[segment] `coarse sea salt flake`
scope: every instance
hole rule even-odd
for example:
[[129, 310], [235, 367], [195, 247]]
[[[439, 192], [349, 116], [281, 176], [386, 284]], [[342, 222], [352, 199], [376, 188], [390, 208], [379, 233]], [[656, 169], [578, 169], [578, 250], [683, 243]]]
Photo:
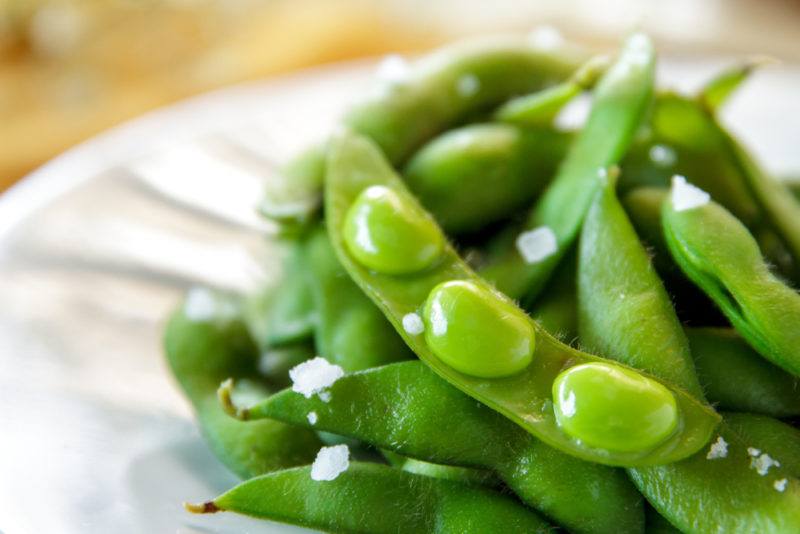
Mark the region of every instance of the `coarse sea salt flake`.
[[554, 254], [557, 250], [557, 241], [554, 233], [548, 226], [543, 226], [521, 233], [517, 238], [516, 243], [516, 247], [526, 263], [531, 264], [539, 262]]
[[726, 457], [728, 452], [728, 444], [722, 436], [718, 436], [717, 440], [711, 445], [706, 457], [708, 460], [712, 460]]
[[771, 467], [779, 467], [780, 463], [771, 457], [766, 452], [756, 457], [751, 458], [750, 467], [756, 470], [757, 473], [762, 476], [766, 476], [768, 472]]
[[347, 445], [342, 444], [328, 447], [322, 447], [318, 453], [311, 467], [311, 478], [316, 481], [330, 481], [336, 479], [340, 474], [348, 469], [349, 465], [349, 449]]
[[707, 205], [710, 200], [710, 195], [701, 189], [687, 182], [684, 176], [676, 175], [672, 179], [672, 186], [670, 194], [672, 205], [675, 211], [679, 212]]
[[320, 394], [321, 399], [325, 389], [331, 386], [340, 378], [344, 375], [344, 371], [340, 366], [331, 364], [322, 357], [316, 357], [299, 364], [289, 371], [289, 376], [293, 383], [292, 390], [302, 394], [308, 399], [315, 394]]
[[472, 74], [467, 74], [460, 77], [457, 82], [456, 88], [459, 95], [466, 97], [472, 96], [476, 94], [480, 88], [480, 81], [478, 77]]
[[657, 144], [650, 147], [648, 154], [651, 162], [660, 167], [668, 167], [674, 165], [677, 159], [677, 156], [675, 152], [671, 147], [661, 144]]
[[564, 39], [560, 31], [555, 27], [547, 25], [542, 25], [532, 30], [528, 36], [528, 40], [533, 47], [542, 50], [552, 50], [561, 47], [564, 43]]
[[407, 79], [410, 71], [409, 63], [400, 54], [391, 54], [383, 58], [377, 67], [376, 76], [382, 81], [393, 83], [401, 83]]
[[783, 478], [781, 479], [775, 480], [773, 484], [774, 489], [778, 491], [779, 492], [784, 492], [787, 486], [788, 482], [787, 478]]
[[761, 450], [753, 447], [747, 447], [747, 452], [749, 456], [758, 456], [761, 454]]
[[192, 288], [187, 294], [184, 305], [184, 312], [187, 318], [192, 321], [201, 322], [210, 320], [214, 317], [216, 310], [216, 303], [213, 294], [208, 290], [204, 288]]
[[312, 425], [315, 425], [318, 419], [318, 416], [316, 412], [312, 411], [307, 414], [307, 418], [308, 422]]
[[424, 330], [424, 324], [422, 318], [416, 313], [411, 312], [403, 316], [402, 320], [402, 324], [405, 332], [411, 335], [417, 335], [421, 334]]
[[319, 398], [322, 402], [329, 403], [332, 397], [331, 396], [331, 392], [326, 390], [325, 391], [321, 391], [318, 395]]

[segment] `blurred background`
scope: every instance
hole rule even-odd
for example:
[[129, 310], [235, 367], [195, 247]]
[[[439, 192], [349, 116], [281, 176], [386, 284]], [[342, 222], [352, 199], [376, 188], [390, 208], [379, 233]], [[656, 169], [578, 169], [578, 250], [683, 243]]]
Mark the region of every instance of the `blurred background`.
[[371, 2], [363, 0], [0, 0], [0, 191], [70, 146], [122, 121], [182, 98], [236, 82], [257, 79], [322, 63], [391, 52], [414, 53], [459, 36], [510, 29], [525, 30], [544, 23], [558, 27], [566, 36], [599, 47], [616, 43], [621, 33], [638, 26], [653, 34], [662, 51], [678, 55], [696, 52], [733, 54], [766, 53], [790, 63], [800, 62], [800, 0], [544, 0], [532, 1], [498, 0], [388, 0]]

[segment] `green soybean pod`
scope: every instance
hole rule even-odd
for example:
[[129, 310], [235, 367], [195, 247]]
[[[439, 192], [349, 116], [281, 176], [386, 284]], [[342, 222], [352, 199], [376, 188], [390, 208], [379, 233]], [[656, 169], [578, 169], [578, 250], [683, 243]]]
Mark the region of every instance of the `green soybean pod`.
[[433, 215], [448, 234], [460, 234], [481, 229], [489, 224], [508, 217], [531, 202], [551, 178], [571, 139], [571, 135], [551, 128], [525, 128], [504, 124], [474, 124], [451, 130], [433, 139], [414, 154], [405, 167], [403, 174], [410, 189]]
[[787, 417], [800, 415], [800, 380], [761, 357], [734, 330], [727, 328], [688, 328], [687, 332], [699, 379], [709, 399], [722, 409], [768, 415], [774, 417]]
[[534, 302], [529, 311], [530, 315], [539, 322], [544, 329], [569, 344], [577, 339], [578, 331], [577, 292], [576, 282], [577, 272], [577, 255], [574, 248], [559, 265], [547, 286]]
[[611, 355], [630, 366], [647, 371], [682, 387], [699, 399], [705, 398], [697, 378], [688, 342], [668, 295], [634, 229], [616, 196], [614, 179], [610, 176], [598, 191], [586, 216], [580, 238], [577, 286], [578, 292], [579, 336], [585, 346], [599, 354]]
[[166, 327], [164, 338], [167, 360], [174, 375], [195, 409], [203, 434], [215, 455], [232, 471], [244, 479], [277, 469], [299, 465], [311, 461], [320, 444], [313, 432], [285, 425], [276, 421], [261, 421], [253, 426], [233, 420], [221, 409], [215, 393], [220, 382], [230, 376], [238, 377], [246, 387], [237, 392], [250, 398], [259, 398], [269, 393], [260, 383], [256, 367], [258, 351], [239, 314], [238, 303], [234, 299], [203, 289], [193, 289], [185, 302], [173, 313]]
[[697, 99], [702, 106], [711, 113], [716, 114], [719, 110], [751, 75], [755, 69], [775, 61], [765, 56], [754, 56], [721, 71], [705, 84], [698, 94]]
[[282, 281], [274, 288], [271, 303], [262, 317], [254, 319], [258, 322], [263, 321], [264, 340], [259, 343], [263, 348], [289, 345], [297, 343], [312, 337], [317, 317], [317, 311], [314, 306], [313, 297], [306, 281], [307, 277], [305, 272], [308, 268], [303, 249], [304, 244], [302, 239], [291, 244], [291, 249], [284, 265]]
[[[717, 439], [710, 448], [682, 461], [667, 465], [639, 468], [629, 471], [631, 478], [653, 507], [681, 531], [689, 533], [731, 532], [787, 533], [795, 531], [800, 523], [800, 481], [783, 460], [788, 455], [780, 453], [786, 449], [769, 448], [773, 440], [790, 441], [797, 431], [786, 425], [777, 434], [773, 426], [773, 438], [769, 442], [757, 438], [761, 435], [759, 426], [739, 416], [725, 415]], [[773, 465], [772, 459], [778, 459], [781, 465]]]
[[[496, 475], [523, 501], [571, 532], [588, 533], [615, 533], [642, 532], [644, 519], [639, 495], [621, 470], [577, 459], [546, 445], [503, 417], [465, 395], [442, 380], [420, 361], [393, 364], [348, 375], [335, 382], [329, 390], [331, 399], [326, 402], [315, 397], [307, 398], [290, 390], [285, 390], [246, 408], [230, 410], [249, 420], [272, 418], [296, 425], [324, 430], [359, 439], [375, 446], [428, 462], [484, 470]], [[308, 418], [309, 412], [315, 414], [313, 425]]]
[[[614, 465], [640, 465], [673, 461], [699, 449], [716, 426], [719, 418], [711, 408], [679, 389], [669, 389], [679, 404], [680, 430], [655, 448], [634, 452], [621, 452], [594, 448], [569, 435], [557, 424], [552, 406], [552, 384], [556, 377], [567, 368], [583, 363], [607, 361], [563, 345], [545, 331], [503, 295], [474, 273], [448, 244], [442, 255], [431, 267], [417, 273], [397, 276], [373, 270], [359, 263], [349, 252], [354, 236], [343, 232], [345, 218], [350, 208], [364, 191], [374, 186], [390, 189], [404, 202], [412, 204], [417, 202], [373, 143], [358, 134], [343, 132], [331, 145], [326, 183], [326, 214], [328, 231], [340, 261], [354, 280], [379, 307], [416, 354], [446, 380], [469, 395], [501, 413], [550, 445], [583, 459]], [[477, 311], [486, 321], [471, 331], [462, 323], [449, 322], [455, 316], [473, 321], [461, 305], [460, 295], [464, 297], [464, 306]], [[502, 329], [513, 337], [505, 337], [489, 354], [476, 349], [491, 342], [495, 333]], [[465, 334], [461, 341], [448, 334], [450, 327]], [[473, 364], [472, 370], [485, 376], [471, 375], [464, 371]], [[509, 376], [489, 378], [498, 375], [490, 371], [501, 371]], [[460, 303], [452, 308], [441, 306], [447, 302]], [[435, 349], [429, 343], [436, 336]], [[494, 350], [502, 345], [509, 350]]]
[[411, 533], [515, 532], [546, 533], [552, 528], [531, 510], [508, 497], [487, 489], [421, 475], [416, 475], [383, 465], [355, 462], [350, 462], [348, 468], [332, 480], [313, 481], [311, 467], [301, 467], [268, 474], [245, 481], [212, 501], [199, 505], [185, 505], [190, 512], [209, 513], [227, 511], [331, 532], [373, 534], [402, 532]]
[[482, 270], [482, 275], [491, 281], [502, 291], [513, 298], [522, 298], [524, 303], [532, 301], [542, 289], [555, 267], [567, 251], [577, 235], [586, 212], [599, 186], [598, 175], [621, 160], [643, 120], [653, 94], [655, 55], [651, 42], [645, 35], [637, 33], [628, 38], [616, 62], [606, 71], [594, 90], [594, 99], [589, 117], [570, 148], [553, 181], [536, 203], [524, 224], [526, 233], [544, 229], [555, 236], [555, 250], [545, 257], [524, 255], [513, 243], [491, 257], [488, 266]]
[[324, 228], [320, 226], [312, 231], [306, 244], [307, 276], [305, 281], [312, 294], [318, 315], [318, 326], [314, 334], [315, 343], [318, 353], [332, 363], [340, 366], [346, 371], [355, 371], [409, 358], [413, 355], [382, 313], [349, 277], [337, 258]]
[[[386, 80], [362, 102], [353, 107], [342, 120], [343, 125], [370, 138], [380, 146], [394, 165], [402, 165], [413, 152], [433, 137], [475, 113], [491, 108], [514, 96], [531, 92], [568, 77], [580, 64], [584, 57], [583, 53], [571, 47], [543, 48], [523, 38], [509, 37], [484, 37], [450, 45], [426, 56], [412, 66], [408, 75], [401, 80]], [[321, 205], [326, 148], [322, 146], [305, 152], [289, 165], [288, 171], [276, 177], [275, 183], [267, 188], [261, 207], [262, 213], [287, 223], [308, 221]]]
[[567, 104], [584, 91], [592, 89], [599, 78], [609, 66], [611, 60], [606, 56], [595, 56], [579, 67], [571, 77], [563, 82], [554, 86], [546, 88], [534, 93], [513, 98], [499, 107], [494, 114], [494, 120], [524, 126], [529, 126], [537, 127], [550, 125], [558, 114]]
[[492, 472], [480, 469], [441, 464], [415, 459], [387, 450], [382, 450], [381, 454], [386, 458], [389, 465], [401, 469], [410, 473], [444, 479], [472, 485], [478, 485], [496, 489], [501, 484]]
[[709, 199], [706, 194], [677, 177], [674, 182], [670, 197], [662, 206], [662, 218], [666, 240], [673, 258], [687, 276], [710, 296], [739, 332], [760, 354], [796, 376], [800, 374], [800, 354], [797, 349], [800, 344], [800, 295], [774, 276], [765, 262], [755, 240], [743, 225], [725, 209]]

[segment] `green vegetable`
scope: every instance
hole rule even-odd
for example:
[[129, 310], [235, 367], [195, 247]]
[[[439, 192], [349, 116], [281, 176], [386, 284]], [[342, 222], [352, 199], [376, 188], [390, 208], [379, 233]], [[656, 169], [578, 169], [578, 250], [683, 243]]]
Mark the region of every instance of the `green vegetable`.
[[571, 135], [548, 128], [524, 128], [503, 124], [473, 124], [451, 130], [433, 139], [414, 154], [404, 169], [404, 176], [409, 188], [434, 216], [447, 233], [462, 234], [482, 229], [488, 224], [504, 219], [530, 204], [551, 178], [571, 139]]
[[515, 374], [529, 365], [534, 351], [535, 341], [534, 329], [526, 314], [504, 295], [468, 281], [455, 280], [441, 283], [430, 292], [424, 307], [425, 340], [433, 353], [446, 364], [467, 375], [488, 378], [496, 378]]
[[492, 380], [469, 376], [455, 369], [435, 355], [423, 337], [405, 330], [402, 318], [420, 310], [431, 292], [440, 283], [458, 280], [470, 282], [482, 291], [492, 293], [493, 289], [467, 266], [450, 247], [446, 246], [439, 262], [435, 267], [411, 276], [395, 277], [367, 270], [350, 256], [343, 242], [342, 232], [345, 214], [362, 191], [370, 186], [381, 185], [397, 191], [404, 191], [403, 184], [374, 145], [366, 139], [354, 134], [344, 132], [331, 144], [326, 185], [326, 218], [331, 241], [344, 267], [356, 282], [378, 306], [417, 355], [448, 382], [509, 418], [550, 445], [581, 458], [613, 465], [643, 465], [673, 461], [695, 452], [706, 442], [718, 421], [718, 416], [707, 406], [680, 390], [673, 390], [681, 416], [680, 430], [662, 444], [650, 450], [622, 453], [592, 448], [568, 435], [558, 426], [552, 408], [551, 392], [553, 380], [561, 371], [578, 364], [604, 360], [563, 345], [532, 321], [536, 339], [533, 364], [514, 376]]
[[[252, 420], [274, 418], [291, 424], [335, 432], [414, 458], [445, 465], [484, 469], [495, 474], [523, 501], [572, 532], [595, 533], [642, 532], [644, 522], [640, 497], [621, 470], [580, 460], [544, 444], [518, 426], [443, 381], [420, 361], [393, 364], [345, 376], [329, 387], [330, 400], [326, 402], [316, 397], [307, 398], [290, 390], [285, 390], [246, 408], [229, 407], [230, 411]], [[313, 411], [318, 417], [313, 425], [306, 416]]]
[[674, 397], [667, 388], [655, 381], [628, 370], [612, 364], [593, 362], [572, 367], [560, 374], [553, 383], [556, 417], [560, 426], [569, 434], [590, 446], [616, 451], [635, 452], [649, 449], [661, 443], [675, 431], [678, 421], [677, 406]]
[[513, 98], [501, 106], [493, 115], [496, 120], [524, 126], [545, 126], [551, 124], [563, 107], [584, 91], [592, 88], [608, 67], [610, 62], [608, 56], [596, 56], [585, 63], [567, 80], [559, 84], [528, 95]]
[[431, 217], [415, 203], [410, 202], [400, 193], [379, 185], [366, 188], [353, 203], [345, 217], [343, 232], [344, 241], [353, 257], [363, 265], [378, 272], [389, 274], [407, 274], [426, 269], [436, 261], [441, 253], [445, 240]]
[[217, 400], [216, 391], [220, 382], [231, 375], [242, 381], [238, 393], [248, 398], [259, 398], [269, 393], [260, 382], [256, 369], [258, 351], [239, 314], [239, 304], [235, 299], [203, 289], [196, 289], [189, 293], [188, 300], [173, 313], [166, 327], [164, 341], [168, 363], [175, 377], [195, 409], [201, 429], [211, 448], [219, 460], [240, 477], [246, 478], [278, 469], [304, 464], [312, 460], [320, 444], [313, 432], [268, 420], [251, 425], [233, 420], [224, 413]]
[[670, 200], [666, 200], [661, 212], [666, 240], [673, 257], [686, 275], [710, 296], [746, 340], [762, 355], [796, 376], [800, 374], [800, 352], [796, 351], [800, 343], [800, 295], [775, 277], [769, 270], [754, 239], [740, 222], [726, 210], [712, 201], [681, 210], [680, 200], [681, 196], [700, 194], [677, 181], [673, 187]]
[[[380, 146], [392, 163], [401, 165], [419, 146], [473, 114], [504, 102], [508, 98], [540, 89], [553, 81], [567, 78], [581, 62], [583, 54], [571, 48], [544, 49], [519, 38], [482, 38], [448, 46], [426, 57], [412, 67], [407, 80], [400, 83], [387, 82], [366, 101], [357, 105], [345, 115], [343, 125], [370, 138]], [[302, 223], [312, 218], [320, 206], [324, 172], [325, 149], [315, 147], [290, 164], [287, 171], [278, 176], [268, 189], [261, 206], [262, 213], [285, 223]], [[476, 90], [471, 92], [459, 91], [459, 84], [467, 76]]]
[[547, 533], [552, 528], [532, 511], [500, 493], [451, 481], [413, 474], [374, 464], [351, 462], [348, 469], [331, 481], [316, 481], [311, 479], [311, 468], [303, 467], [267, 474], [244, 482], [212, 501], [199, 505], [185, 505], [189, 511], [197, 513], [228, 511], [327, 531], [370, 534], [403, 532], [408, 533], [516, 532]]
[[522, 298], [527, 302], [534, 300], [576, 237], [586, 212], [600, 184], [599, 175], [620, 161], [642, 121], [653, 92], [655, 58], [652, 45], [647, 37], [638, 33], [629, 37], [619, 57], [598, 82], [590, 115], [562, 163], [554, 180], [535, 205], [524, 224], [525, 231], [547, 228], [555, 235], [556, 246], [554, 253], [527, 263], [512, 243], [495, 253], [482, 274], [512, 298]]

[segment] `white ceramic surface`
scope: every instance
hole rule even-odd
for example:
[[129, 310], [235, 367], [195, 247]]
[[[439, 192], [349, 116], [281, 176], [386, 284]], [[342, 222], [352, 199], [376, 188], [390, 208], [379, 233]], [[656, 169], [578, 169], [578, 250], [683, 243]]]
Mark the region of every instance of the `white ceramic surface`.
[[[182, 291], [196, 283], [245, 290], [258, 280], [275, 277], [275, 259], [262, 235], [270, 227], [253, 214], [261, 182], [274, 174], [276, 165], [298, 149], [325, 134], [341, 110], [369, 87], [372, 65], [362, 63], [324, 68], [206, 95], [142, 117], [67, 152], [0, 197], [0, 531], [5, 533], [264, 532], [299, 532], [303, 530], [225, 515], [192, 516], [181, 509], [182, 500], [204, 500], [236, 483], [210, 454], [193, 424], [190, 409], [167, 373], [160, 350], [161, 322]], [[800, 153], [795, 146], [800, 134], [800, 69], [786, 66], [759, 73], [726, 109], [727, 119], [774, 171], [800, 174]], [[667, 85], [693, 88], [726, 60], [666, 61], [661, 77]]]

